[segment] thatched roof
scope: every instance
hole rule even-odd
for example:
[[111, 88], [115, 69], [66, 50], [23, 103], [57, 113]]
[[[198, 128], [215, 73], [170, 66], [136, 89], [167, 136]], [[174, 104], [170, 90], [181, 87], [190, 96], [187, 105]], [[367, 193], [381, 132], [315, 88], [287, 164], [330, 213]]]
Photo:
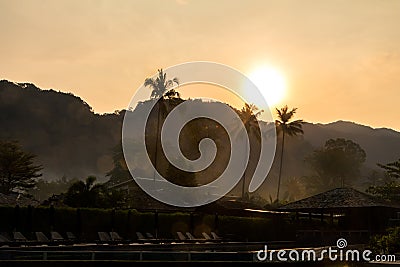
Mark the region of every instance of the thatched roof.
[[389, 202], [384, 201], [376, 197], [356, 190], [352, 188], [337, 188], [304, 199], [293, 202], [278, 208], [278, 210], [285, 211], [305, 211], [328, 210], [341, 210], [351, 208], [380, 207], [385, 207], [400, 208], [400, 206]]

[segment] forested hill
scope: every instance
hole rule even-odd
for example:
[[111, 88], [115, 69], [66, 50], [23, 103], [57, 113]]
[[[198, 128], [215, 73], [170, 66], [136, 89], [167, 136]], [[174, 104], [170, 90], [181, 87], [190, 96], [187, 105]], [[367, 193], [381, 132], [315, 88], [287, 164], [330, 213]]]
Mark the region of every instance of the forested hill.
[[340, 137], [353, 140], [359, 144], [367, 153], [366, 165], [373, 167], [377, 162], [386, 163], [400, 158], [400, 133], [391, 129], [383, 128], [379, 128], [375, 129], [367, 126], [345, 121], [338, 121], [328, 124], [305, 124], [304, 129], [305, 133], [304, 138], [314, 146], [322, 146], [327, 139]]
[[[45, 179], [58, 179], [63, 176], [70, 178], [84, 178], [90, 175], [96, 175], [100, 180], [105, 181], [105, 173], [112, 168], [112, 149], [120, 142], [123, 114], [95, 114], [89, 105], [77, 96], [52, 90], [42, 90], [30, 83], [15, 83], [3, 80], [0, 84], [0, 122], [1, 128], [0, 139], [15, 139], [20, 141], [24, 148], [38, 155], [38, 162], [45, 166], [43, 171]], [[288, 138], [285, 155], [284, 177], [305, 175], [306, 171], [304, 158], [316, 148], [322, 146], [327, 139], [340, 137], [352, 140], [360, 144], [367, 154], [365, 169], [375, 168], [377, 162], [385, 163], [393, 161], [400, 157], [400, 133], [389, 129], [376, 129], [350, 122], [339, 121], [331, 124], [319, 124], [305, 123], [304, 128], [304, 137], [296, 138]], [[276, 163], [269, 176], [276, 176]], [[275, 178], [271, 178], [267, 184], [273, 187]]]
[[30, 83], [14, 83], [3, 80], [0, 84], [0, 123], [1, 127], [0, 138], [5, 139], [15, 139], [21, 142], [25, 149], [38, 155], [38, 160], [44, 167], [44, 178], [49, 179], [56, 179], [66, 176], [70, 178], [83, 178], [92, 174], [104, 179], [105, 174], [112, 166], [112, 148], [120, 141], [121, 131], [122, 115], [114, 114], [99, 115], [94, 113], [89, 105], [81, 99], [73, 95], [52, 90], [42, 90]]

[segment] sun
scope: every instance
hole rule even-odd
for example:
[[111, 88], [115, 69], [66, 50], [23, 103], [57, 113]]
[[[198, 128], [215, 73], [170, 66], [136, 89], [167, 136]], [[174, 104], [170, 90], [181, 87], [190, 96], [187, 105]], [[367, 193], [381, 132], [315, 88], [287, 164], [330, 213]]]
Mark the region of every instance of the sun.
[[249, 74], [248, 78], [256, 85], [263, 95], [267, 101], [268, 105], [273, 106], [277, 104], [282, 101], [285, 95], [286, 87], [286, 82], [285, 78], [280, 71], [274, 68], [266, 66], [264, 66], [256, 69]]

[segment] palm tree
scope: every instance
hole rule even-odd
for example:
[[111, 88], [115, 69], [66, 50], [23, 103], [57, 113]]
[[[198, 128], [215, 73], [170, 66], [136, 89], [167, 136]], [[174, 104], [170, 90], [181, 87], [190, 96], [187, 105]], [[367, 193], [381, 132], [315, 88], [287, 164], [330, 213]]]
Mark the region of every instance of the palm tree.
[[[155, 169], [157, 169], [157, 157], [158, 151], [159, 131], [161, 107], [165, 105], [164, 98], [173, 99], [180, 98], [180, 93], [175, 90], [170, 88], [175, 84], [179, 85], [179, 80], [175, 77], [172, 79], [167, 79], [166, 73], [164, 73], [162, 68], [158, 70], [158, 76], [155, 78], [146, 78], [144, 84], [145, 87], [150, 87], [152, 90], [151, 95], [151, 99], [160, 99], [158, 103], [157, 123], [156, 140], [154, 160]], [[155, 172], [154, 174], [154, 180], [155, 178]]]
[[179, 81], [176, 77], [170, 80], [167, 80], [166, 73], [163, 72], [163, 69], [158, 69], [158, 76], [155, 78], [146, 78], [144, 84], [145, 87], [150, 87], [152, 90], [151, 97], [152, 99], [165, 98], [179, 98], [180, 96], [179, 92], [178, 92], [173, 89], [168, 89], [171, 87], [175, 84], [179, 85]]
[[296, 136], [304, 133], [302, 129], [303, 120], [297, 120], [289, 122], [293, 117], [297, 110], [297, 108], [293, 108], [290, 112], [286, 104], [282, 109], [276, 109], [278, 116], [278, 120], [275, 121], [276, 126], [278, 133], [282, 131], [282, 138], [281, 153], [279, 173], [277, 193], [277, 199], [279, 202], [279, 197], [281, 180], [283, 160], [285, 137], [286, 135], [291, 136]]
[[303, 197], [305, 189], [304, 184], [302, 180], [302, 178], [294, 176], [293, 177], [289, 177], [284, 183], [283, 181], [283, 185], [286, 189], [286, 191], [285, 193], [286, 197], [289, 202], [297, 200]]
[[[251, 104], [245, 103], [244, 107], [240, 111], [239, 115], [249, 136], [254, 136], [259, 143], [261, 140], [261, 133], [258, 125], [258, 121], [257, 119], [261, 114], [264, 110], [259, 110], [258, 107], [253, 104]], [[245, 171], [243, 175], [242, 190], [242, 199], [246, 198], [245, 197], [245, 183], [246, 173]]]
[[78, 181], [72, 184], [69, 188], [66, 194], [65, 201], [66, 204], [73, 207], [91, 207], [95, 206], [101, 203], [96, 203], [99, 194], [103, 186], [102, 184], [95, 184], [96, 177], [90, 176], [84, 181]]

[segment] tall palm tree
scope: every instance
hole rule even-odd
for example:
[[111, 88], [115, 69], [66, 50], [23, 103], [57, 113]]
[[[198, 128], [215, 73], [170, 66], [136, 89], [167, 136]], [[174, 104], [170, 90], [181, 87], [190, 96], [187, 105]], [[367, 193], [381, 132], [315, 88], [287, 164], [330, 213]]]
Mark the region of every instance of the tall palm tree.
[[290, 122], [297, 110], [297, 108], [294, 108], [289, 111], [288, 107], [286, 104], [283, 108], [279, 109], [275, 108], [278, 115], [278, 120], [275, 121], [276, 126], [278, 133], [282, 131], [282, 138], [281, 153], [279, 173], [277, 193], [277, 197], [276, 198], [279, 202], [279, 197], [281, 180], [283, 161], [285, 137], [286, 135], [291, 136], [296, 136], [304, 133], [302, 129], [303, 120], [297, 120]]
[[[251, 104], [245, 103], [244, 107], [240, 111], [239, 115], [249, 136], [254, 136], [259, 143], [261, 140], [261, 133], [258, 124], [258, 118], [264, 110], [259, 110], [258, 107], [253, 104]], [[242, 199], [246, 198], [245, 197], [245, 186], [246, 172], [244, 172], [242, 182]], [[248, 146], [247, 149], [249, 150]]]
[[165, 98], [172, 98], [176, 97], [179, 98], [180, 96], [179, 92], [175, 91], [174, 89], [170, 89], [174, 84], [175, 83], [179, 86], [179, 82], [178, 78], [174, 77], [173, 79], [168, 80], [166, 76], [166, 73], [163, 72], [163, 69], [158, 69], [158, 76], [155, 78], [146, 78], [144, 83], [145, 87], [150, 87], [152, 90], [151, 97], [152, 99]]
[[[175, 90], [170, 88], [175, 84], [179, 85], [179, 80], [175, 77], [172, 79], [167, 79], [166, 73], [164, 73], [162, 68], [158, 70], [158, 76], [155, 78], [146, 78], [144, 84], [145, 87], [150, 87], [152, 90], [151, 95], [151, 99], [160, 99], [156, 106], [158, 106], [157, 121], [156, 141], [155, 150], [154, 161], [155, 169], [157, 169], [157, 160], [159, 135], [160, 119], [161, 108], [165, 105], [164, 99], [166, 98], [171, 99], [180, 98], [180, 94]], [[155, 172], [154, 174], [154, 180], [155, 178]]]

